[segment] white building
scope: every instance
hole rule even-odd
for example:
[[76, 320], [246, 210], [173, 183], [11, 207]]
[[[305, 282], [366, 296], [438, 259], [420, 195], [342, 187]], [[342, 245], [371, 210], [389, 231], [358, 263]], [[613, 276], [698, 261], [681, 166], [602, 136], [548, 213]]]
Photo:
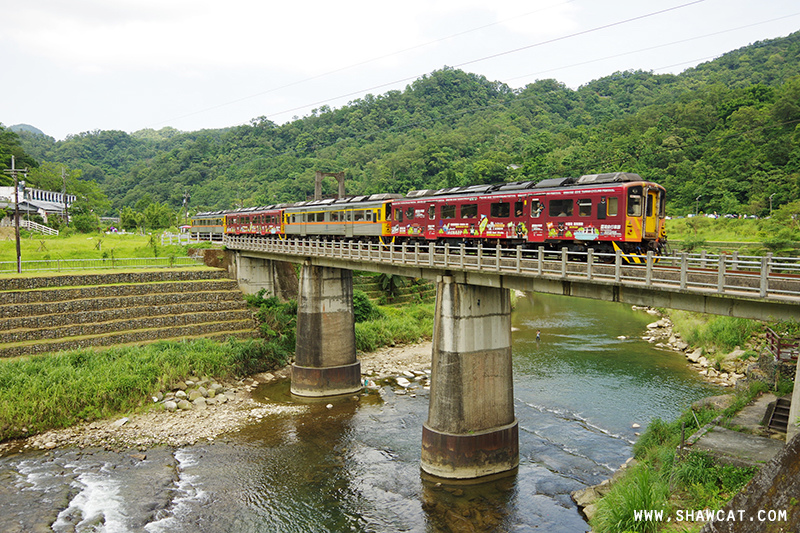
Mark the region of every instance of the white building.
[[[75, 200], [77, 196], [58, 192], [26, 187], [20, 191], [19, 198], [19, 203], [20, 213], [33, 213], [41, 215], [46, 222], [48, 215], [54, 215], [63, 216], [65, 209], [68, 209]], [[14, 209], [15, 195], [13, 186], [0, 187], [0, 208]]]

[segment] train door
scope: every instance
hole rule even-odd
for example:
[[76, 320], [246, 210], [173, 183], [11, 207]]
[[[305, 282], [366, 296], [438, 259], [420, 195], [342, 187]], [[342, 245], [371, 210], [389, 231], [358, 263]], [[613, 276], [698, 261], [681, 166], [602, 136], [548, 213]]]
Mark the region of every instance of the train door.
[[645, 208], [644, 237], [648, 239], [654, 239], [658, 237], [659, 227], [658, 223], [659, 217], [659, 189], [646, 188]]
[[345, 237], [352, 238], [354, 235], [354, 231], [353, 220], [354, 210], [345, 210], [344, 213]]

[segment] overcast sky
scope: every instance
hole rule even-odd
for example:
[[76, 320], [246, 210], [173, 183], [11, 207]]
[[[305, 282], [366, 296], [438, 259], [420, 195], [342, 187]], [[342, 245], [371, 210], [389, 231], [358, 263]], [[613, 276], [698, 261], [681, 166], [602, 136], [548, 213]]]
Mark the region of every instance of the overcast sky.
[[135, 130], [168, 126], [184, 131], [241, 125], [263, 115], [280, 125], [324, 105], [337, 108], [365, 95], [405, 89], [414, 79], [446, 66], [456, 67], [519, 88], [538, 79], [555, 78], [573, 89], [619, 70], [640, 69], [657, 73], [676, 73], [757, 41], [781, 37], [800, 30], [800, 4], [795, 0], [410, 0], [399, 2], [356, 0], [327, 1], [183, 0], [1, 0], [2, 24], [0, 31], [0, 123], [9, 126], [25, 122], [60, 140], [71, 134], [97, 130]]

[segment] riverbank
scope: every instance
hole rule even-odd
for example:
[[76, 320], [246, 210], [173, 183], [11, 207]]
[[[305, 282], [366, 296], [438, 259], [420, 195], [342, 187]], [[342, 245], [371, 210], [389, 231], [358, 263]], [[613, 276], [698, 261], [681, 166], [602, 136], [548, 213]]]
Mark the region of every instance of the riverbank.
[[[144, 452], [149, 448], [160, 445], [179, 447], [217, 440], [229, 433], [238, 431], [248, 424], [269, 416], [295, 414], [307, 408], [303, 405], [291, 406], [261, 403], [254, 399], [252, 393], [257, 386], [277, 380], [289, 378], [291, 367], [287, 366], [277, 371], [256, 374], [241, 380], [222, 380], [214, 382], [197, 377], [176, 383], [168, 390], [153, 398], [154, 407], [150, 410], [121, 417], [82, 423], [67, 428], [47, 431], [37, 435], [0, 444], [0, 456], [27, 450], [50, 450], [62, 447], [99, 447], [115, 451], [130, 450]], [[374, 352], [359, 354], [364, 378], [375, 380], [401, 376], [406, 372], [423, 372], [431, 367], [431, 341], [423, 343], [385, 347]], [[183, 408], [177, 406], [181, 398], [188, 403], [192, 389], [215, 390], [211, 399], [200, 394], [204, 399], [193, 398], [191, 407]], [[166, 403], [174, 400], [175, 407]], [[193, 386], [202, 382], [201, 388]], [[188, 382], [190, 394], [186, 394]]]

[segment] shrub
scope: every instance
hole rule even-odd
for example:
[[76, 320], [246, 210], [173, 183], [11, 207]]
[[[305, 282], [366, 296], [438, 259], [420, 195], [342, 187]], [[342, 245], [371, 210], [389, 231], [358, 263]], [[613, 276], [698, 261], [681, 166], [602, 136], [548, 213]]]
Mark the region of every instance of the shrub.
[[360, 290], [353, 290], [353, 301], [355, 320], [357, 323], [380, 318], [382, 316], [380, 311], [372, 302], [364, 292]]

